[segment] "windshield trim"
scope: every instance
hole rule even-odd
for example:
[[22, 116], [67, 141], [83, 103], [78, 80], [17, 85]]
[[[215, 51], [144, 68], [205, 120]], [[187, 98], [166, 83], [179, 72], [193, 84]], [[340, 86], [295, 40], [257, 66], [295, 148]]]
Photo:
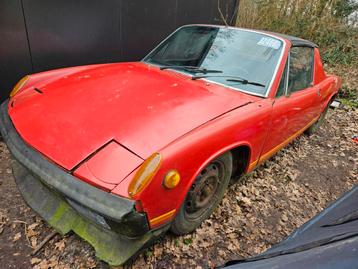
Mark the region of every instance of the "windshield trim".
[[210, 80], [206, 78], [202, 78], [202, 80], [203, 80], [210, 83], [217, 84], [217, 85], [237, 91], [242, 92], [247, 94], [252, 95], [259, 97], [266, 98], [265, 96], [261, 94], [248, 91], [242, 89], [237, 87], [233, 87], [222, 83]]
[[[272, 90], [272, 86], [277, 76], [278, 71], [283, 59], [286, 49], [287, 45], [285, 39], [279, 36], [269, 33], [248, 29], [236, 27], [222, 26], [211, 25], [199, 24], [192, 24], [186, 25], [180, 27], [168, 36], [162, 41], [144, 57], [141, 61], [147, 64], [160, 67], [162, 65], [147, 62], [146, 60], [150, 55], [173, 35], [178, 31], [186, 27], [202, 26], [214, 28], [224, 28], [228, 29], [239, 30], [247, 32], [255, 33], [270, 37], [282, 41], [283, 47], [281, 50], [281, 54], [275, 68], [272, 78], [266, 91], [264, 94], [261, 94], [243, 90], [239, 88], [231, 86], [214, 81], [204, 78], [202, 79], [208, 82], [212, 83], [245, 93], [256, 96], [261, 97], [267, 98]], [[195, 75], [188, 73], [181, 70], [173, 69], [169, 70], [193, 77]]]

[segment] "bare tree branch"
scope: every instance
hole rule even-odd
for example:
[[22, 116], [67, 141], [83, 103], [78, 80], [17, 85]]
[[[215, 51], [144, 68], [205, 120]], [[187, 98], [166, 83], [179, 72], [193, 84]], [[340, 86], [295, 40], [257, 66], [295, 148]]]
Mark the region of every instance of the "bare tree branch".
[[221, 18], [225, 25], [225, 26], [229, 26], [226, 20], [226, 19], [223, 14], [220, 6], [220, 0], [218, 0], [217, 4], [218, 2], [218, 10], [220, 14]]

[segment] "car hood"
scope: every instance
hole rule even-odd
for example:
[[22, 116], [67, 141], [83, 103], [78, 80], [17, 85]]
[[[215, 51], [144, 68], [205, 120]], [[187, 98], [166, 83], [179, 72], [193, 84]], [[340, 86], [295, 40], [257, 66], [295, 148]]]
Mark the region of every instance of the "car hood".
[[169, 143], [195, 128], [228, 111], [256, 100], [257, 98], [213, 84], [209, 84], [203, 80], [193, 81], [188, 76], [169, 70], [160, 70], [156, 67], [150, 66], [144, 63], [124, 63], [120, 64], [97, 65], [92, 67], [73, 69], [67, 74], [62, 70], [56, 78], [56, 72], [47, 76], [46, 80], [25, 87], [23, 91], [10, 100], [9, 113], [15, 127], [25, 141], [50, 159], [66, 169], [71, 170], [93, 153], [111, 141], [115, 141], [132, 153], [144, 159], [164, 147]]

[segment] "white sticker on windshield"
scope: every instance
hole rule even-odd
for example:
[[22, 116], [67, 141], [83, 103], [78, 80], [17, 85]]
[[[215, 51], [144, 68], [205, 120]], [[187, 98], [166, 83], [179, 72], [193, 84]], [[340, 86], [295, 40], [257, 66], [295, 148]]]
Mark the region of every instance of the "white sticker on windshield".
[[281, 42], [275, 39], [268, 37], [262, 37], [260, 41], [256, 44], [263, 46], [275, 49], [276, 50], [280, 48], [281, 44]]

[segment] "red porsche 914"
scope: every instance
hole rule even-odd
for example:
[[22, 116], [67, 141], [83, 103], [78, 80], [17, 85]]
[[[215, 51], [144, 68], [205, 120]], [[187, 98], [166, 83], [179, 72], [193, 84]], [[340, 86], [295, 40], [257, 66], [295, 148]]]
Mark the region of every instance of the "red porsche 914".
[[1, 106], [0, 127], [1, 133], [14, 159], [13, 171], [18, 187], [27, 203], [62, 235], [73, 231], [93, 245], [98, 257], [114, 265], [122, 264], [167, 230], [179, 235], [192, 232], [213, 212], [220, 202], [230, 182], [251, 171], [303, 132], [313, 133], [321, 124], [329, 106], [341, 86], [341, 78], [325, 74], [317, 45], [307, 40], [275, 33], [221, 26], [201, 25], [188, 25], [178, 29], [161, 43], [140, 62], [101, 64], [60, 69], [27, 76], [18, 82], [7, 100]]

